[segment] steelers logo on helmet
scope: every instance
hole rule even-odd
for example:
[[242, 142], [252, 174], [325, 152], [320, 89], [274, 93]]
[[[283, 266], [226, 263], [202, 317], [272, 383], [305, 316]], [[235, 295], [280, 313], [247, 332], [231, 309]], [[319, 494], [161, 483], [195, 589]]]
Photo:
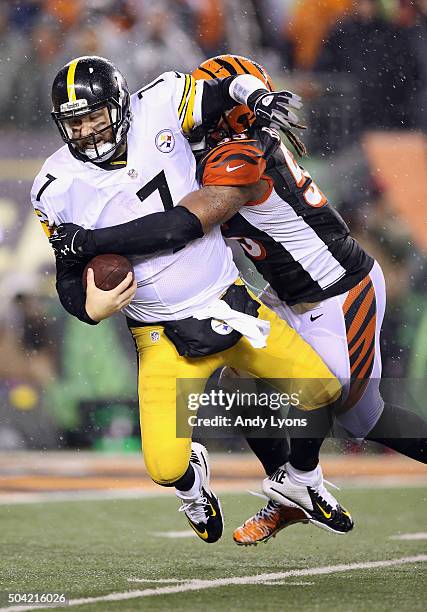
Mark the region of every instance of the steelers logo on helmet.
[[160, 131], [156, 136], [155, 140], [155, 144], [158, 150], [164, 153], [170, 153], [174, 149], [175, 143], [175, 138], [172, 131], [168, 129]]

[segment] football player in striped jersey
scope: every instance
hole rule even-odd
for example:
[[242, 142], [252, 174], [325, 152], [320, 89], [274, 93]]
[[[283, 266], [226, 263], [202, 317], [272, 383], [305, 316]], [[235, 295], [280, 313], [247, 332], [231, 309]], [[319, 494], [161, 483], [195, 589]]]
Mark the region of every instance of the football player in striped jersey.
[[[199, 218], [205, 233], [220, 222], [224, 236], [239, 240], [245, 252], [269, 284], [262, 298], [298, 331], [326, 361], [332, 370], [345, 383], [345, 396], [338, 411], [338, 420], [351, 436], [377, 440], [416, 459], [425, 461], [425, 441], [387, 438], [382, 432], [405, 417], [408, 429], [418, 417], [384, 404], [379, 392], [380, 365], [379, 334], [385, 306], [385, 288], [381, 268], [350, 235], [349, 229], [307, 172], [297, 163], [289, 150], [268, 129], [245, 134], [255, 118], [248, 106], [240, 105], [224, 116], [220, 127], [230, 135], [202, 157], [198, 165], [198, 178], [202, 189], [185, 197], [180, 203]], [[289, 523], [308, 518], [314, 524], [339, 533], [347, 531], [348, 517], [333, 496], [325, 489], [319, 461], [319, 450], [330, 422], [319, 413], [313, 415], [316, 434], [311, 438], [293, 438], [287, 466], [271, 464], [268, 447], [262, 452], [268, 476], [264, 484], [265, 491], [272, 501], [234, 533], [235, 540], [242, 544], [253, 544], [270, 537]], [[189, 239], [189, 231], [185, 235], [166, 221], [167, 212], [162, 219], [145, 219], [145, 226], [139, 222], [89, 233], [74, 227], [61, 228], [61, 244], [73, 238], [76, 249], [86, 254], [108, 252], [118, 245], [120, 253], [151, 253], [167, 238], [169, 246], [179, 247]], [[241, 74], [257, 74], [271, 90], [273, 84], [264, 69], [255, 62], [236, 56], [219, 56], [202, 64], [193, 75], [205, 79]], [[296, 125], [285, 127], [285, 134], [300, 154], [305, 147], [290, 129]], [[287, 516], [283, 505], [292, 505], [299, 514]]]

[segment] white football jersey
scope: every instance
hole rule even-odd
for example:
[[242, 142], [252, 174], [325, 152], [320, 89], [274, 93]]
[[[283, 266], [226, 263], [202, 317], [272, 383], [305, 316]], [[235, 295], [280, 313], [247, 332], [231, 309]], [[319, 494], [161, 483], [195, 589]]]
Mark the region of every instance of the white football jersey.
[[[124, 223], [145, 215], [166, 210], [177, 204], [185, 195], [199, 188], [195, 176], [195, 159], [182, 130], [200, 122], [194, 101], [198, 94], [191, 77], [174, 72], [161, 74], [153, 83], [131, 96], [132, 122], [128, 133], [127, 165], [118, 165], [116, 170], [104, 170], [90, 162], [82, 162], [74, 158], [66, 145], [49, 157], [36, 178], [31, 193], [32, 203], [47, 233], [61, 223], [72, 222], [89, 229], [101, 228]], [[122, 311], [134, 320], [153, 322], [186, 318], [218, 297], [239, 276], [230, 250], [225, 244], [218, 227], [213, 231], [176, 252], [166, 251], [154, 256], [131, 257], [138, 286], [134, 300]]]

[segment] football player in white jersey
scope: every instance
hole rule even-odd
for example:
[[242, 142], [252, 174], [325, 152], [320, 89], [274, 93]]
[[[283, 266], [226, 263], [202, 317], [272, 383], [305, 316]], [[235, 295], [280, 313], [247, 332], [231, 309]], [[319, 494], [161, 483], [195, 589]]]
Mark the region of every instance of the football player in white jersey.
[[[120, 309], [125, 313], [138, 353], [140, 415], [145, 465], [152, 479], [162, 486], [174, 487], [190, 524], [200, 538], [209, 543], [220, 539], [223, 526], [220, 503], [209, 487], [209, 469], [206, 451], [200, 444], [191, 444], [191, 429], [181, 437], [176, 436], [177, 379], [190, 379], [192, 393], [203, 390], [205, 380], [219, 367], [230, 366], [250, 372], [253, 376], [275, 378], [280, 391], [290, 392], [291, 379], [311, 378], [300, 401], [310, 411], [335, 402], [341, 394], [341, 385], [310, 346], [282, 320], [249, 293], [241, 281], [218, 227], [205, 234], [197, 216], [185, 208], [173, 205], [197, 187], [195, 161], [185, 134], [204, 121], [218, 121], [220, 114], [237, 103], [247, 102], [255, 113], [287, 128], [298, 121], [291, 108], [300, 105], [289, 92], [270, 93], [262, 81], [250, 74], [204, 82], [176, 72], [165, 73], [130, 97], [123, 75], [106, 59], [95, 57], [76, 58], [59, 71], [52, 86], [53, 117], [66, 144], [45, 162], [33, 185], [31, 197], [38, 216], [48, 234], [61, 224], [73, 222], [91, 230], [129, 222], [148, 215], [158, 219], [167, 210], [174, 219], [174, 234], [182, 231], [179, 247], [171, 249], [167, 236], [161, 252], [154, 257], [132, 256], [136, 284], [129, 279], [110, 292], [97, 289], [90, 274], [86, 293], [80, 280], [86, 262], [80, 258], [57, 259], [57, 288], [63, 307], [83, 321], [92, 325]], [[348, 532], [354, 524], [344, 509], [338, 509], [345, 519], [341, 529]], [[60, 248], [62, 256], [74, 252], [74, 242]], [[227, 334], [216, 333], [218, 319], [224, 323]], [[183, 249], [188, 236], [198, 237]], [[156, 238], [155, 222], [149, 239]]]
[[[203, 190], [185, 197], [181, 204], [198, 215], [206, 232], [215, 223], [227, 221], [222, 226], [224, 236], [239, 240], [247, 254], [271, 285], [262, 297], [319, 352], [334, 372], [345, 382], [346, 396], [338, 415], [340, 422], [352, 436], [378, 441], [420, 461], [426, 461], [426, 423], [415, 414], [383, 403], [378, 387], [381, 370], [379, 335], [385, 304], [384, 280], [378, 265], [349, 234], [348, 229], [306, 172], [298, 165], [285, 147], [275, 148], [274, 134], [269, 130], [241, 139], [225, 139], [202, 159], [197, 169]], [[323, 437], [324, 419], [317, 424], [317, 435], [312, 438], [293, 440], [290, 461], [286, 469], [274, 462], [271, 450], [265, 449], [261, 458], [269, 476], [264, 485], [266, 493], [274, 500], [234, 533], [237, 543], [253, 544], [270, 537], [295, 519], [276, 502], [296, 502], [315, 523], [330, 527], [335, 503], [331, 495], [327, 505], [317, 497], [317, 487], [322, 478], [317, 458]], [[129, 241], [120, 253], [154, 252], [169, 231], [177, 237], [170, 246], [179, 246], [181, 237], [168, 226], [165, 214], [157, 223], [159, 234], [146, 240], [150, 225], [149, 216], [141, 223], [93, 232], [84, 232], [72, 226], [62, 228], [64, 245], [74, 238], [75, 248], [86, 254], [104, 252], [128, 235]], [[263, 68], [254, 62], [235, 56], [219, 56], [203, 63], [194, 74], [199, 78], [244, 73], [263, 75]], [[236, 134], [250, 120], [251, 112], [247, 107], [236, 107], [228, 114], [227, 121]], [[213, 209], [205, 192], [210, 187], [221, 196], [221, 202]], [[240, 186], [252, 184], [249, 199], [247, 191], [239, 194]], [[258, 181], [267, 183], [268, 188], [260, 191]], [[233, 216], [240, 199], [243, 208]], [[301, 142], [295, 141], [296, 146], [302, 150]], [[267, 75], [265, 82], [273, 87]]]

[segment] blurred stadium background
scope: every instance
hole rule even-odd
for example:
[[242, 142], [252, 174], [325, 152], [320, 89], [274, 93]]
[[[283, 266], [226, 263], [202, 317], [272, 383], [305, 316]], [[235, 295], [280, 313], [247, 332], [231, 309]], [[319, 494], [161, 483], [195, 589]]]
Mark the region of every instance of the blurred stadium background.
[[[150, 488], [140, 461], [134, 349], [119, 315], [93, 329], [65, 314], [54, 292], [54, 256], [32, 211], [29, 198], [30, 185], [44, 159], [62, 144], [50, 116], [50, 84], [57, 70], [74, 56], [93, 54], [107, 56], [123, 71], [133, 92], [165, 70], [191, 71], [206, 57], [229, 52], [254, 58], [266, 66], [277, 86], [300, 92], [305, 102], [304, 119], [309, 128], [304, 135], [311, 154], [306, 164], [364, 246], [381, 262], [387, 280], [388, 302], [382, 337], [384, 377], [407, 379], [427, 377], [427, 281], [426, 277], [427, 219], [425, 196], [427, 190], [427, 0], [57, 0], [0, 0], [0, 453], [0, 489], [3, 499], [30, 492]], [[380, 465], [352, 443], [337, 442], [328, 446], [332, 454], [327, 464], [330, 475], [420, 475], [420, 466], [386, 455]], [[218, 477], [233, 488], [242, 477], [249, 481], [261, 473], [240, 439], [209, 445], [223, 454], [232, 448], [236, 469], [233, 481], [224, 455], [218, 461]], [[68, 454], [66, 448], [89, 452]], [[351, 453], [343, 460], [337, 451]]]

